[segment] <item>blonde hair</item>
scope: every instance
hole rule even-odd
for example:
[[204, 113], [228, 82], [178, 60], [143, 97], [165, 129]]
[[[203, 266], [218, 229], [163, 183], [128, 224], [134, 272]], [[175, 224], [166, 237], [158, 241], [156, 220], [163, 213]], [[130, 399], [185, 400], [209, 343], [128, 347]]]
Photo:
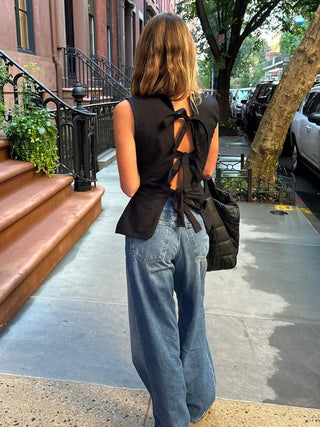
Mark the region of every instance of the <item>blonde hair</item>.
[[131, 95], [148, 96], [165, 94], [175, 100], [179, 100], [189, 96], [193, 107], [200, 103], [200, 97], [197, 83], [196, 58], [196, 48], [190, 32], [187, 26], [178, 15], [165, 12], [155, 16], [146, 25], [140, 37], [137, 47], [135, 58], [135, 66], [131, 86]]

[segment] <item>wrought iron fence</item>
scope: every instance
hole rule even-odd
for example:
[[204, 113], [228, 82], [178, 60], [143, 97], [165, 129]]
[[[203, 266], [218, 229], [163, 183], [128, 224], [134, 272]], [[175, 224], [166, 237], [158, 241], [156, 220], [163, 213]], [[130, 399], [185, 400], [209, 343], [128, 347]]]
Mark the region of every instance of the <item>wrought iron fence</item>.
[[293, 173], [284, 168], [278, 168], [274, 183], [262, 178], [259, 176], [253, 176], [251, 169], [244, 169], [245, 161], [245, 157], [243, 153], [241, 156], [218, 156], [215, 180], [217, 187], [223, 189], [228, 190], [237, 200], [245, 200], [248, 202], [257, 201], [261, 201], [285, 204], [291, 205], [295, 203], [295, 178]]
[[84, 107], [89, 111], [95, 113], [96, 119], [96, 134], [97, 146], [96, 144], [97, 155], [100, 155], [108, 149], [114, 147], [114, 137], [113, 132], [112, 117], [113, 111], [118, 102], [108, 102], [110, 103], [96, 104], [91, 104]]
[[10, 120], [10, 104], [19, 105], [23, 100], [23, 92], [21, 89], [23, 82], [27, 82], [28, 89], [32, 94], [34, 104], [36, 108], [46, 108], [53, 113], [53, 117], [54, 124], [58, 130], [57, 139], [56, 139], [60, 164], [57, 168], [57, 173], [62, 173], [69, 172], [75, 176], [75, 189], [78, 191], [86, 191], [91, 189], [91, 184], [96, 182], [97, 163], [96, 144], [96, 114], [84, 109], [71, 107], [51, 91], [4, 52], [0, 49], [0, 58], [4, 63], [10, 73], [10, 77], [3, 90], [4, 101], [8, 110], [8, 115], [3, 119]]

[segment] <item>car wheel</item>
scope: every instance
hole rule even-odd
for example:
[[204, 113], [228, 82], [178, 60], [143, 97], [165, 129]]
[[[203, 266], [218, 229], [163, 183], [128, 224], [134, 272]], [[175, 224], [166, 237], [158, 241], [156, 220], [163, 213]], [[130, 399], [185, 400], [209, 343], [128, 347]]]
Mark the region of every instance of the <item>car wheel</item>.
[[292, 169], [294, 173], [298, 173], [300, 169], [300, 157], [297, 145], [295, 140], [293, 136], [293, 142], [291, 158], [292, 160]]

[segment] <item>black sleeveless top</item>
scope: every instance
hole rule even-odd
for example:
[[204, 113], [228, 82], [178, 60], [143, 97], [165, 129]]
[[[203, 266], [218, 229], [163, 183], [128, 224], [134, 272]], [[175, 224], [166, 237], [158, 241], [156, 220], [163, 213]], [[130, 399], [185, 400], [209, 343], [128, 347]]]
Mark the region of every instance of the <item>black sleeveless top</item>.
[[[154, 233], [163, 208], [168, 198], [172, 195], [174, 208], [178, 215], [177, 220], [178, 226], [184, 226], [184, 213], [188, 216], [196, 232], [202, 229], [189, 208], [191, 208], [204, 216], [205, 207], [204, 194], [201, 184], [203, 170], [206, 163], [211, 140], [218, 121], [219, 109], [216, 99], [209, 95], [203, 95], [202, 102], [198, 107], [199, 112], [188, 116], [184, 108], [175, 111], [169, 96], [164, 95], [141, 97], [135, 96], [128, 99], [133, 112], [135, 127], [135, 139], [138, 169], [140, 176], [140, 187], [131, 199], [124, 211], [116, 227], [116, 232], [125, 235], [142, 239], [149, 239]], [[178, 147], [189, 125], [191, 127], [194, 149], [191, 153], [180, 152]], [[170, 182], [182, 166], [183, 170], [183, 188], [171, 189]], [[178, 136], [177, 141], [174, 140], [174, 121], [182, 117], [186, 121]], [[173, 158], [178, 158], [175, 164]]]

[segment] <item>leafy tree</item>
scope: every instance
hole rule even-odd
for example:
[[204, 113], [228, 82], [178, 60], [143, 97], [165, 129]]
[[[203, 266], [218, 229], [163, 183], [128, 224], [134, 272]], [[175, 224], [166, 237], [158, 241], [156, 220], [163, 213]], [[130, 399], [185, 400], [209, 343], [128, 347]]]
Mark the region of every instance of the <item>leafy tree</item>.
[[247, 167], [252, 168], [254, 176], [261, 176], [269, 181], [273, 181], [277, 167], [279, 158], [288, 128], [300, 103], [305, 95], [309, 92], [320, 69], [320, 6], [319, 6], [310, 25], [284, 73], [282, 78], [263, 116], [259, 127], [251, 147], [247, 160]]
[[294, 21], [294, 17], [299, 13], [312, 14], [318, 6], [318, 0], [218, 0], [214, 1], [210, 0], [196, 0], [193, 3], [188, 0], [181, 0], [179, 5], [183, 15], [188, 18], [199, 18], [203, 32], [212, 54], [219, 69], [217, 77], [217, 83], [216, 87], [219, 95], [219, 100], [221, 112], [221, 120], [227, 120], [229, 109], [229, 97], [230, 79], [237, 55], [245, 39], [259, 29], [264, 24], [269, 23], [269, 28], [273, 25], [279, 27], [281, 24], [284, 28], [289, 29], [288, 21]]
[[264, 73], [263, 69], [263, 65], [265, 61], [264, 54], [264, 50], [266, 46], [266, 42], [257, 36], [249, 36], [243, 43], [236, 58], [234, 66], [232, 72], [232, 78], [239, 78], [239, 87], [245, 87], [256, 86], [260, 82], [263, 77]]
[[297, 48], [300, 43], [307, 28], [307, 24], [303, 24], [302, 26], [297, 29], [293, 31], [286, 31], [282, 33], [280, 43], [280, 53], [284, 56], [290, 56], [294, 54]]

